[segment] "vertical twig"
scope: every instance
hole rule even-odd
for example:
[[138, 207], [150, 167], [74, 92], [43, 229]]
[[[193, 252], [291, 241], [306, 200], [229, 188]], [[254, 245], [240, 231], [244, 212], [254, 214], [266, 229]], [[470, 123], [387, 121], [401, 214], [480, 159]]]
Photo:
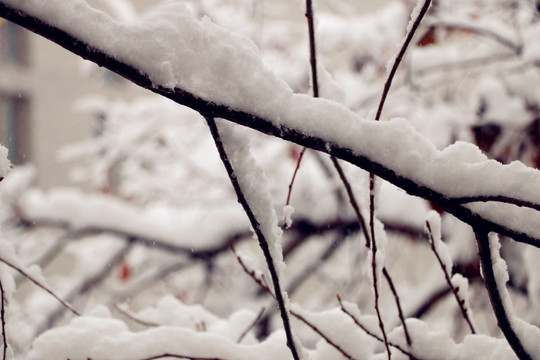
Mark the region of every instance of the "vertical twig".
[[[317, 69], [317, 61], [315, 40], [314, 27], [314, 18], [312, 4], [312, 0], [306, 0], [306, 10], [305, 15], [308, 24], [309, 42], [311, 73], [313, 96], [317, 99], [319, 96], [318, 76]], [[289, 185], [289, 188], [287, 196], [286, 205], [290, 205], [290, 199], [292, 191], [298, 170], [302, 161], [306, 148], [304, 147], [301, 151], [297, 161], [296, 167], [294, 171], [293, 176]], [[284, 220], [284, 225], [287, 225]]]
[[317, 68], [317, 61], [315, 40], [314, 25], [314, 17], [312, 5], [312, 0], [306, 0], [306, 11], [305, 15], [307, 20], [308, 26], [309, 37], [310, 57], [311, 70], [312, 78], [313, 96], [317, 98], [319, 95], [318, 77]]
[[[391, 69], [385, 82], [383, 90], [376, 113], [375, 120], [380, 120], [383, 108], [397, 70], [412, 39], [431, 4], [431, 0], [425, 0], [425, 1], [416, 18], [413, 22], [412, 26], [406, 37], [406, 38], [395, 59]], [[372, 267], [375, 296], [375, 308], [379, 321], [379, 325], [382, 331], [389, 358], [391, 358], [391, 354], [383, 323], [378, 304], [378, 296], [379, 298], [377, 281], [376, 260], [377, 245], [376, 244], [374, 220], [375, 218], [375, 176], [371, 173], [369, 184], [370, 193], [369, 197], [370, 201], [370, 207], [369, 211], [370, 217], [369, 223], [371, 231], [372, 257]]]
[[467, 311], [464, 304], [464, 300], [459, 297], [458, 290], [452, 283], [449, 275], [449, 271], [446, 267], [441, 258], [435, 246], [435, 242], [429, 221], [426, 221], [426, 227], [428, 231], [428, 234], [432, 251], [433, 251], [442, 269], [447, 283], [456, 300], [457, 303], [463, 317], [467, 323], [472, 333], [475, 334], [476, 332], [471, 320]]
[[210, 117], [205, 117], [222, 161], [238, 199], [246, 214], [257, 237], [265, 258], [273, 283], [276, 300], [278, 304], [287, 340], [287, 344], [295, 360], [300, 360], [299, 354], [295, 344], [290, 323], [289, 314], [284, 300], [279, 278], [270, 250], [268, 242], [260, 227], [260, 225], [253, 212], [244, 194], [231, 163], [226, 152], [214, 118]]
[[505, 308], [503, 302], [494, 272], [491, 249], [487, 230], [476, 228], [474, 229], [477, 241], [481, 267], [486, 289], [488, 293], [493, 310], [500, 328], [511, 347], [520, 360], [532, 360], [532, 358], [527, 352], [513, 328]]
[[3, 347], [3, 354], [2, 359], [5, 360], [7, 359], [7, 351], [8, 347], [6, 331], [5, 312], [5, 294], [2, 282], [0, 280], [0, 289], [1, 303], [0, 314], [2, 331]]

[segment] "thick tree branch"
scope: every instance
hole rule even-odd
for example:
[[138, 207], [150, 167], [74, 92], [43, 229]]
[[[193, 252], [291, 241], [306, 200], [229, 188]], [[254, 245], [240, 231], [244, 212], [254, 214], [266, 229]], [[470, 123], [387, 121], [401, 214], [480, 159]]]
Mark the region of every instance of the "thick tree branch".
[[532, 360], [532, 358], [523, 345], [520, 339], [514, 330], [505, 308], [497, 282], [494, 271], [492, 257], [492, 250], [490, 244], [488, 233], [485, 229], [474, 228], [476, 235], [480, 260], [484, 281], [498, 325], [506, 338], [509, 344], [520, 360]]
[[390, 182], [411, 194], [422, 197], [435, 203], [441, 208], [474, 227], [479, 226], [486, 229], [512, 238], [518, 241], [540, 247], [540, 239], [519, 229], [514, 229], [500, 224], [474, 212], [441, 192], [428, 185], [422, 184], [407, 176], [401, 175], [394, 170], [364, 155], [355, 153], [352, 149], [324, 138], [303, 133], [300, 129], [282, 124], [242, 111], [232, 109], [224, 105], [211, 102], [179, 88], [172, 89], [152, 83], [148, 76], [142, 73], [137, 69], [80, 40], [60, 29], [28, 15], [9, 6], [0, 0], [0, 16], [45, 37], [78, 55], [110, 70], [124, 77], [137, 85], [169, 98], [178, 103], [189, 107], [208, 117], [220, 117], [254, 129], [263, 133], [294, 142], [300, 145], [324, 152], [358, 166]]

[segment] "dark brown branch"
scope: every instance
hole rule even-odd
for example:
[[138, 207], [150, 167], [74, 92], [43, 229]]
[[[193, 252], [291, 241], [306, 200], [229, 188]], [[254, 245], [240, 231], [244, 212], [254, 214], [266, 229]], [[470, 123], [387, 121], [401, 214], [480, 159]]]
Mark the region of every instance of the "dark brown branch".
[[[318, 334], [333, 347], [347, 358], [347, 359], [354, 360], [354, 358], [332, 340], [313, 324], [311, 323], [305, 318], [295, 311], [291, 310], [290, 312], [292, 316], [293, 316], [302, 322], [313, 330]], [[254, 281], [266, 292], [271, 296], [275, 298], [275, 293], [265, 284], [265, 280], [260, 278], [256, 276], [254, 270], [249, 269], [245, 264], [241, 258], [236, 252], [233, 245], [231, 249], [235, 255], [236, 258], [245, 273]]]
[[431, 248], [435, 255], [444, 274], [445, 279], [448, 286], [453, 294], [459, 308], [461, 312], [462, 316], [467, 323], [471, 331], [474, 335], [476, 332], [465, 306], [465, 301], [459, 297], [459, 290], [453, 285], [449, 275], [449, 269], [447, 269], [439, 254], [435, 244], [435, 242], [429, 221], [426, 221], [426, 225], [430, 242]]
[[239, 343], [241, 343], [245, 336], [255, 327], [262, 317], [266, 309], [263, 307], [254, 319], [245, 330], [241, 333], [236, 342]]
[[313, 95], [315, 98], [319, 97], [318, 75], [317, 70], [317, 65], [316, 46], [315, 42], [314, 21], [314, 16], [312, 6], [312, 0], [306, 0], [306, 11], [305, 15], [307, 20], [308, 26], [309, 37], [310, 59], [312, 79]]
[[[309, 43], [310, 55], [311, 77], [312, 81], [313, 95], [315, 98], [319, 98], [318, 73], [317, 67], [316, 44], [314, 28], [314, 23], [313, 18], [314, 18], [311, 0], [306, 0], [306, 10], [305, 15], [307, 20], [308, 26]], [[296, 176], [301, 164], [304, 155], [306, 151], [306, 146], [301, 151], [299, 156], [297, 162], [289, 187], [287, 196], [286, 205], [290, 205], [290, 199], [293, 187], [295, 182]], [[287, 227], [286, 219], [284, 221], [284, 227]]]
[[82, 57], [108, 69], [124, 77], [135, 84], [168, 98], [178, 103], [189, 107], [207, 116], [220, 117], [251, 128], [266, 134], [278, 137], [334, 156], [351, 163], [392, 183], [413, 195], [421, 197], [433, 202], [444, 210], [472, 226], [479, 226], [512, 238], [517, 241], [540, 247], [540, 239], [520, 230], [507, 227], [487, 219], [477, 214], [439, 192], [429, 187], [397, 173], [393, 170], [365, 156], [357, 154], [350, 149], [329, 141], [323, 138], [304, 134], [298, 129], [277, 124], [269, 119], [262, 118], [246, 112], [229, 108], [198, 97], [193, 94], [178, 88], [172, 89], [153, 84], [147, 76], [134, 67], [124, 63], [61, 30], [38, 19], [16, 10], [0, 1], [0, 16], [24, 27], [56, 43], [70, 51]]
[[465, 30], [472, 33], [491, 39], [508, 48], [518, 55], [521, 53], [523, 46], [516, 43], [500, 34], [493, 31], [489, 29], [473, 25], [475, 24], [454, 22], [445, 20], [437, 20], [428, 25], [431, 27], [445, 28], [451, 30]]
[[[380, 342], [385, 342], [381, 337], [377, 335], [372, 332], [366, 327], [351, 313], [346, 309], [342, 301], [341, 297], [337, 294], [337, 298], [339, 302], [341, 310], [351, 318], [356, 325], [366, 333], [366, 334]], [[421, 359], [399, 345], [392, 342], [388, 342], [389, 346], [396, 348], [399, 351], [413, 359]]]
[[[366, 247], [371, 248], [371, 243], [370, 239], [373, 238], [369, 234], [364, 217], [361, 213], [358, 203], [353, 193], [352, 188], [345, 175], [338, 161], [335, 157], [331, 158], [345, 187], [350, 203], [354, 210], [366, 241]], [[385, 266], [383, 268], [383, 274], [393, 294], [397, 307], [400, 320], [403, 326], [406, 339], [409, 346], [412, 344], [407, 325], [406, 324], [398, 294], [391, 277]], [[376, 296], [378, 296], [378, 290], [376, 290]]]
[[467, 197], [453, 198], [452, 200], [459, 204], [464, 204], [478, 202], [498, 202], [515, 205], [521, 207], [531, 208], [535, 210], [540, 211], [540, 204], [534, 203], [529, 201], [518, 199], [513, 198], [508, 196], [500, 195], [484, 195], [482, 196], [473, 196]]
[[494, 272], [493, 266], [492, 255], [488, 233], [485, 229], [475, 228], [475, 232], [477, 241], [481, 267], [485, 285], [499, 327], [503, 333], [509, 344], [520, 360], [531, 360], [533, 359], [525, 349], [520, 339], [514, 330], [503, 303]]
[[183, 355], [168, 353], [163, 353], [165, 354], [157, 355], [141, 359], [139, 360], [155, 360], [165, 358], [175, 358], [179, 359], [196, 360], [226, 360], [222, 358], [205, 358]]
[[[370, 204], [369, 208], [370, 220], [369, 222], [371, 234], [372, 269], [374, 293], [375, 309], [379, 322], [379, 326], [382, 332], [384, 341], [387, 351], [389, 360], [391, 359], [391, 354], [379, 307], [379, 297], [377, 279], [376, 253], [377, 249], [375, 233], [375, 174], [370, 171], [369, 184], [370, 193], [369, 198]], [[385, 82], [377, 110], [375, 120], [379, 121], [381, 117], [385, 102], [391, 87], [394, 78], [401, 62], [415, 34], [421, 23], [431, 4], [431, 0], [425, 0], [425, 1], [410, 29], [395, 59]], [[402, 317], [401, 310], [399, 315]]]
[[325, 341], [333, 347], [338, 351], [346, 358], [350, 360], [355, 360], [355, 358], [349, 354], [342, 348], [338, 345], [325, 334], [314, 325], [308, 321], [308, 320], [298, 313], [294, 312], [292, 312], [297, 319], [301, 321], [309, 327], [325, 340]]
[[[294, 172], [289, 185], [288, 188], [287, 196], [286, 201], [286, 206], [290, 205], [290, 201], [292, 192], [296, 178], [299, 169], [304, 155], [307, 149], [307, 148], [304, 147], [301, 151], [297, 160], [297, 161]], [[284, 218], [283, 223], [283, 228], [289, 228], [291, 224], [288, 224], [286, 218]]]
[[406, 37], [404, 42], [401, 47], [395, 59], [391, 69], [386, 80], [377, 111], [375, 119], [380, 120], [386, 99], [392, 84], [394, 78], [398, 68], [414, 36], [427, 12], [431, 4], [431, 0], [425, 0], [425, 1], [416, 18], [413, 23], [411, 28]]
[[2, 333], [3, 345], [3, 354], [2, 359], [5, 360], [7, 359], [7, 354], [8, 346], [6, 330], [5, 311], [5, 294], [2, 282], [0, 280], [0, 295], [1, 297], [0, 302], [1, 300], [0, 316]]
[[400, 320], [404, 330], [404, 334], [408, 345], [412, 347], [412, 339], [408, 330], [408, 327], [406, 323], [404, 314], [402, 309], [401, 302], [393, 281], [386, 267], [383, 266], [382, 273], [385, 278], [394, 297]]
[[255, 216], [239, 182], [236, 174], [227, 154], [216, 124], [215, 119], [211, 117], [207, 117], [206, 119], [223, 164], [226, 170], [239, 202], [242, 206], [247, 216], [257, 237], [260, 247], [263, 252], [272, 280], [276, 300], [280, 309], [280, 313], [287, 339], [287, 343], [292, 355], [295, 360], [300, 360], [290, 324], [289, 315], [281, 287], [279, 278], [270, 249], [269, 243], [261, 229], [259, 222]]
[[[127, 239], [127, 243], [120, 249], [111, 255], [109, 259], [102, 268], [90, 276], [76, 284], [76, 286], [70, 290], [66, 298], [68, 301], [72, 301], [85, 294], [89, 291], [94, 288], [105, 279], [120, 261], [124, 259], [127, 253], [132, 249], [133, 243], [133, 239]], [[41, 333], [55, 324], [64, 313], [65, 308], [59, 307], [49, 315], [47, 319], [37, 327], [36, 335]]]
[[56, 299], [62, 306], [70, 311], [75, 315], [80, 316], [80, 313], [76, 310], [67, 302], [62, 299], [51, 290], [42, 284], [29, 274], [22, 269], [8, 261], [0, 257], [0, 261], [20, 273], [26, 278]]

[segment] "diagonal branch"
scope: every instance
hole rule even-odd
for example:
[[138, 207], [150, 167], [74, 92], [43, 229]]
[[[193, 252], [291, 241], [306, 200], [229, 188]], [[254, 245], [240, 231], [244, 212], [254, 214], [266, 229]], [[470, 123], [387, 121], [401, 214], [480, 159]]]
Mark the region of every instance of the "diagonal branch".
[[[503, 225], [471, 210], [455, 201], [437, 184], [410, 173], [403, 174], [399, 164], [371, 155], [361, 149], [353, 149], [350, 145], [340, 143], [327, 134], [311, 127], [308, 131], [301, 126], [253, 114], [249, 112], [231, 108], [226, 105], [206, 100], [181, 88], [172, 88], [153, 83], [148, 76], [135, 67], [124, 62], [61, 29], [29, 15], [8, 5], [5, 0], [0, 0], [0, 16], [47, 38], [78, 55], [110, 70], [126, 78], [137, 85], [173, 100], [178, 103], [189, 107], [208, 117], [219, 117], [251, 128], [266, 134], [278, 137], [334, 156], [358, 166], [392, 183], [413, 195], [422, 197], [436, 204], [442, 209], [474, 227], [479, 226], [486, 229], [512, 238], [518, 241], [540, 247], [540, 236], [529, 233], [521, 229]], [[501, 178], [510, 173], [512, 169], [499, 165]], [[479, 179], [473, 174], [465, 173], [459, 173], [461, 179]], [[400, 145], [402, 152], [413, 151], [407, 144]], [[346, 112], [341, 112], [339, 116], [345, 116]], [[410, 144], [416, 147], [418, 143]], [[519, 195], [520, 199], [526, 195]]]
[[255, 216], [241, 186], [234, 169], [228, 157], [214, 118], [208, 117], [206, 119], [217, 148], [221, 159], [229, 176], [232, 185], [239, 201], [248, 217], [250, 222], [259, 242], [259, 245], [263, 252], [271, 276], [274, 289], [274, 294], [279, 307], [282, 320], [287, 339], [287, 345], [291, 351], [292, 355], [295, 360], [301, 360], [296, 347], [289, 319], [289, 312], [285, 303], [277, 270], [271, 252], [269, 243], [261, 228], [259, 221]]
[[75, 315], [80, 316], [80, 313], [76, 310], [67, 302], [62, 299], [51, 290], [25, 271], [16, 265], [5, 259], [0, 258], [0, 262], [6, 265], [22, 274], [26, 278], [56, 299], [62, 306], [70, 311]]
[[526, 351], [520, 339], [513, 328], [504, 305], [498, 286], [496, 277], [494, 271], [494, 265], [492, 259], [492, 250], [490, 247], [490, 242], [488, 232], [480, 228], [474, 229], [476, 235], [481, 266], [485, 284], [498, 325], [506, 338], [509, 344], [520, 360], [532, 360], [533, 358]]

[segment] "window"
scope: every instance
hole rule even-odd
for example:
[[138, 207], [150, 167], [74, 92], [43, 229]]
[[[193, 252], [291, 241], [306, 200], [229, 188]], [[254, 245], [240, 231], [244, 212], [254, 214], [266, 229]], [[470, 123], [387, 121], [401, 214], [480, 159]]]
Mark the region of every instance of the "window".
[[17, 25], [0, 18], [0, 64], [7, 64], [20, 65], [24, 66], [28, 65], [28, 36], [27, 31]]
[[28, 124], [28, 102], [27, 98], [21, 95], [10, 95], [0, 94], [0, 143], [9, 149], [9, 160], [14, 164], [20, 164], [26, 161], [29, 153]]

